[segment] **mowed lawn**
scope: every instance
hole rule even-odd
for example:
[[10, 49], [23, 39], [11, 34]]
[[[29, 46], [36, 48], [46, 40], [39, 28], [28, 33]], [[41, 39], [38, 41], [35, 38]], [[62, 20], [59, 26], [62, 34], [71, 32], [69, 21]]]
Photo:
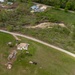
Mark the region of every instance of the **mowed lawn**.
[[[8, 34], [7, 34], [0, 32], [0, 75], [75, 75], [75, 58], [72, 57], [66, 54], [61, 52], [54, 49], [38, 43], [24, 38], [21, 38], [23, 43], [24, 42], [31, 44], [29, 46], [29, 50], [28, 48], [29, 52], [33, 55], [31, 56], [27, 56], [25, 53], [25, 51], [18, 51], [17, 57], [15, 63], [14, 61], [13, 66], [11, 70], [8, 70], [5, 65], [7, 61], [7, 56], [9, 55], [10, 51], [14, 49], [15, 48], [11, 48], [7, 46], [7, 42], [12, 41], [14, 44], [15, 42], [15, 41], [14, 37]], [[37, 65], [29, 64], [29, 62], [30, 60], [38, 62], [37, 63]]]

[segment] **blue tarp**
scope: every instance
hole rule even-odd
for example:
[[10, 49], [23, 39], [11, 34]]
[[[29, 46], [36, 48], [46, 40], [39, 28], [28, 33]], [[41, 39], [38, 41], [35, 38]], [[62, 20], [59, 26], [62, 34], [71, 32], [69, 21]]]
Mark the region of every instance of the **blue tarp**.
[[37, 6], [35, 5], [30, 8], [33, 10], [35, 11], [33, 12], [42, 12], [42, 10], [39, 10], [41, 9]]
[[39, 7], [35, 5], [31, 7], [32, 10], [36, 10], [34, 9], [38, 10], [39, 8]]

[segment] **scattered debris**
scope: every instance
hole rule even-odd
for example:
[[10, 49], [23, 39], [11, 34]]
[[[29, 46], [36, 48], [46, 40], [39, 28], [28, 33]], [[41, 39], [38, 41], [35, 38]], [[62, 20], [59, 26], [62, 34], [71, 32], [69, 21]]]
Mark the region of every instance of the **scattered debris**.
[[31, 61], [28, 62], [31, 64], [37, 65], [37, 62]]
[[28, 50], [28, 48], [29, 44], [25, 43], [21, 43], [17, 46], [17, 50]]
[[7, 69], [11, 69], [12, 67], [12, 65], [10, 64], [8, 64]]
[[8, 42], [7, 44], [9, 47], [13, 47], [13, 43], [12, 42]]
[[29, 54], [29, 51], [26, 51], [26, 54]]
[[[12, 65], [15, 59], [17, 54], [17, 50], [13, 50], [8, 56], [7, 60], [8, 58], [8, 60], [7, 64], [5, 64], [7, 67], [7, 69], [11, 69], [12, 67]], [[28, 50], [28, 48], [29, 44], [25, 43], [20, 43], [21, 38], [20, 40], [17, 36], [13, 35], [16, 39], [16, 45], [18, 50]], [[28, 52], [30, 51], [26, 51], [26, 53], [28, 56], [32, 56], [33, 55]], [[7, 45], [12, 46], [13, 45], [12, 42], [8, 42]], [[38, 63], [35, 62], [33, 62], [32, 63], [36, 65]], [[30, 63], [31, 63], [31, 62], [30, 62]]]
[[2, 4], [0, 4], [0, 7], [6, 7]]
[[37, 65], [37, 62], [33, 62], [34, 65]]
[[30, 8], [33, 10], [34, 10], [37, 9], [35, 10], [39, 9], [39, 7], [35, 5], [34, 5]]
[[33, 55], [28, 52], [30, 51], [26, 51], [26, 55], [31, 56]]
[[47, 9], [47, 5], [46, 7], [45, 5], [41, 7], [41, 8], [39, 9], [43, 11]]
[[13, 42], [8, 42], [8, 45], [11, 45], [12, 43]]
[[0, 4], [1, 11], [3, 9], [7, 11], [13, 11], [13, 9], [15, 9], [18, 5], [18, 3], [8, 2], [7, 1], [7, 5], [4, 4]]
[[13, 60], [16, 56], [17, 52], [18, 51], [14, 50], [9, 54], [8, 59], [9, 60]]
[[12, 2], [7, 2], [8, 5], [12, 5], [14, 3]]
[[33, 61], [29, 61], [30, 64], [33, 64]]
[[6, 64], [7, 68], [7, 69], [11, 69], [12, 67], [13, 60], [16, 58], [17, 51], [15, 50], [14, 50], [9, 54], [8, 59], [8, 63]]
[[6, 64], [7, 68], [7, 69], [11, 69], [12, 68], [12, 64], [13, 63], [9, 62]]
[[46, 10], [47, 8], [47, 6], [43, 5], [42, 6], [38, 4], [36, 5], [34, 5], [31, 7], [32, 11], [31, 10], [32, 14], [34, 12], [42, 12]]

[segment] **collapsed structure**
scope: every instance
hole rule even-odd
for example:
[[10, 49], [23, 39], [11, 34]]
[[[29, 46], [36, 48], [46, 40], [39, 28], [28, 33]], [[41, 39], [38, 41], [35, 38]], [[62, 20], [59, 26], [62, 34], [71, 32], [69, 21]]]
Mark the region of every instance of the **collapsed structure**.
[[32, 9], [31, 12], [42, 12], [46, 10], [47, 8], [47, 6], [43, 5], [36, 4], [38, 5], [34, 5], [30, 8]]
[[17, 50], [28, 50], [28, 48], [29, 44], [25, 43], [21, 43], [17, 46]]

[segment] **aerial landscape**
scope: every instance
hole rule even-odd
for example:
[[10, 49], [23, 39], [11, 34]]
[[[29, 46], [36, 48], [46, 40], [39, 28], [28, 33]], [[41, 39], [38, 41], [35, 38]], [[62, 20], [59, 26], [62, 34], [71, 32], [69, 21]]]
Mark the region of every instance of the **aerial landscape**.
[[0, 75], [75, 75], [75, 0], [0, 0]]

